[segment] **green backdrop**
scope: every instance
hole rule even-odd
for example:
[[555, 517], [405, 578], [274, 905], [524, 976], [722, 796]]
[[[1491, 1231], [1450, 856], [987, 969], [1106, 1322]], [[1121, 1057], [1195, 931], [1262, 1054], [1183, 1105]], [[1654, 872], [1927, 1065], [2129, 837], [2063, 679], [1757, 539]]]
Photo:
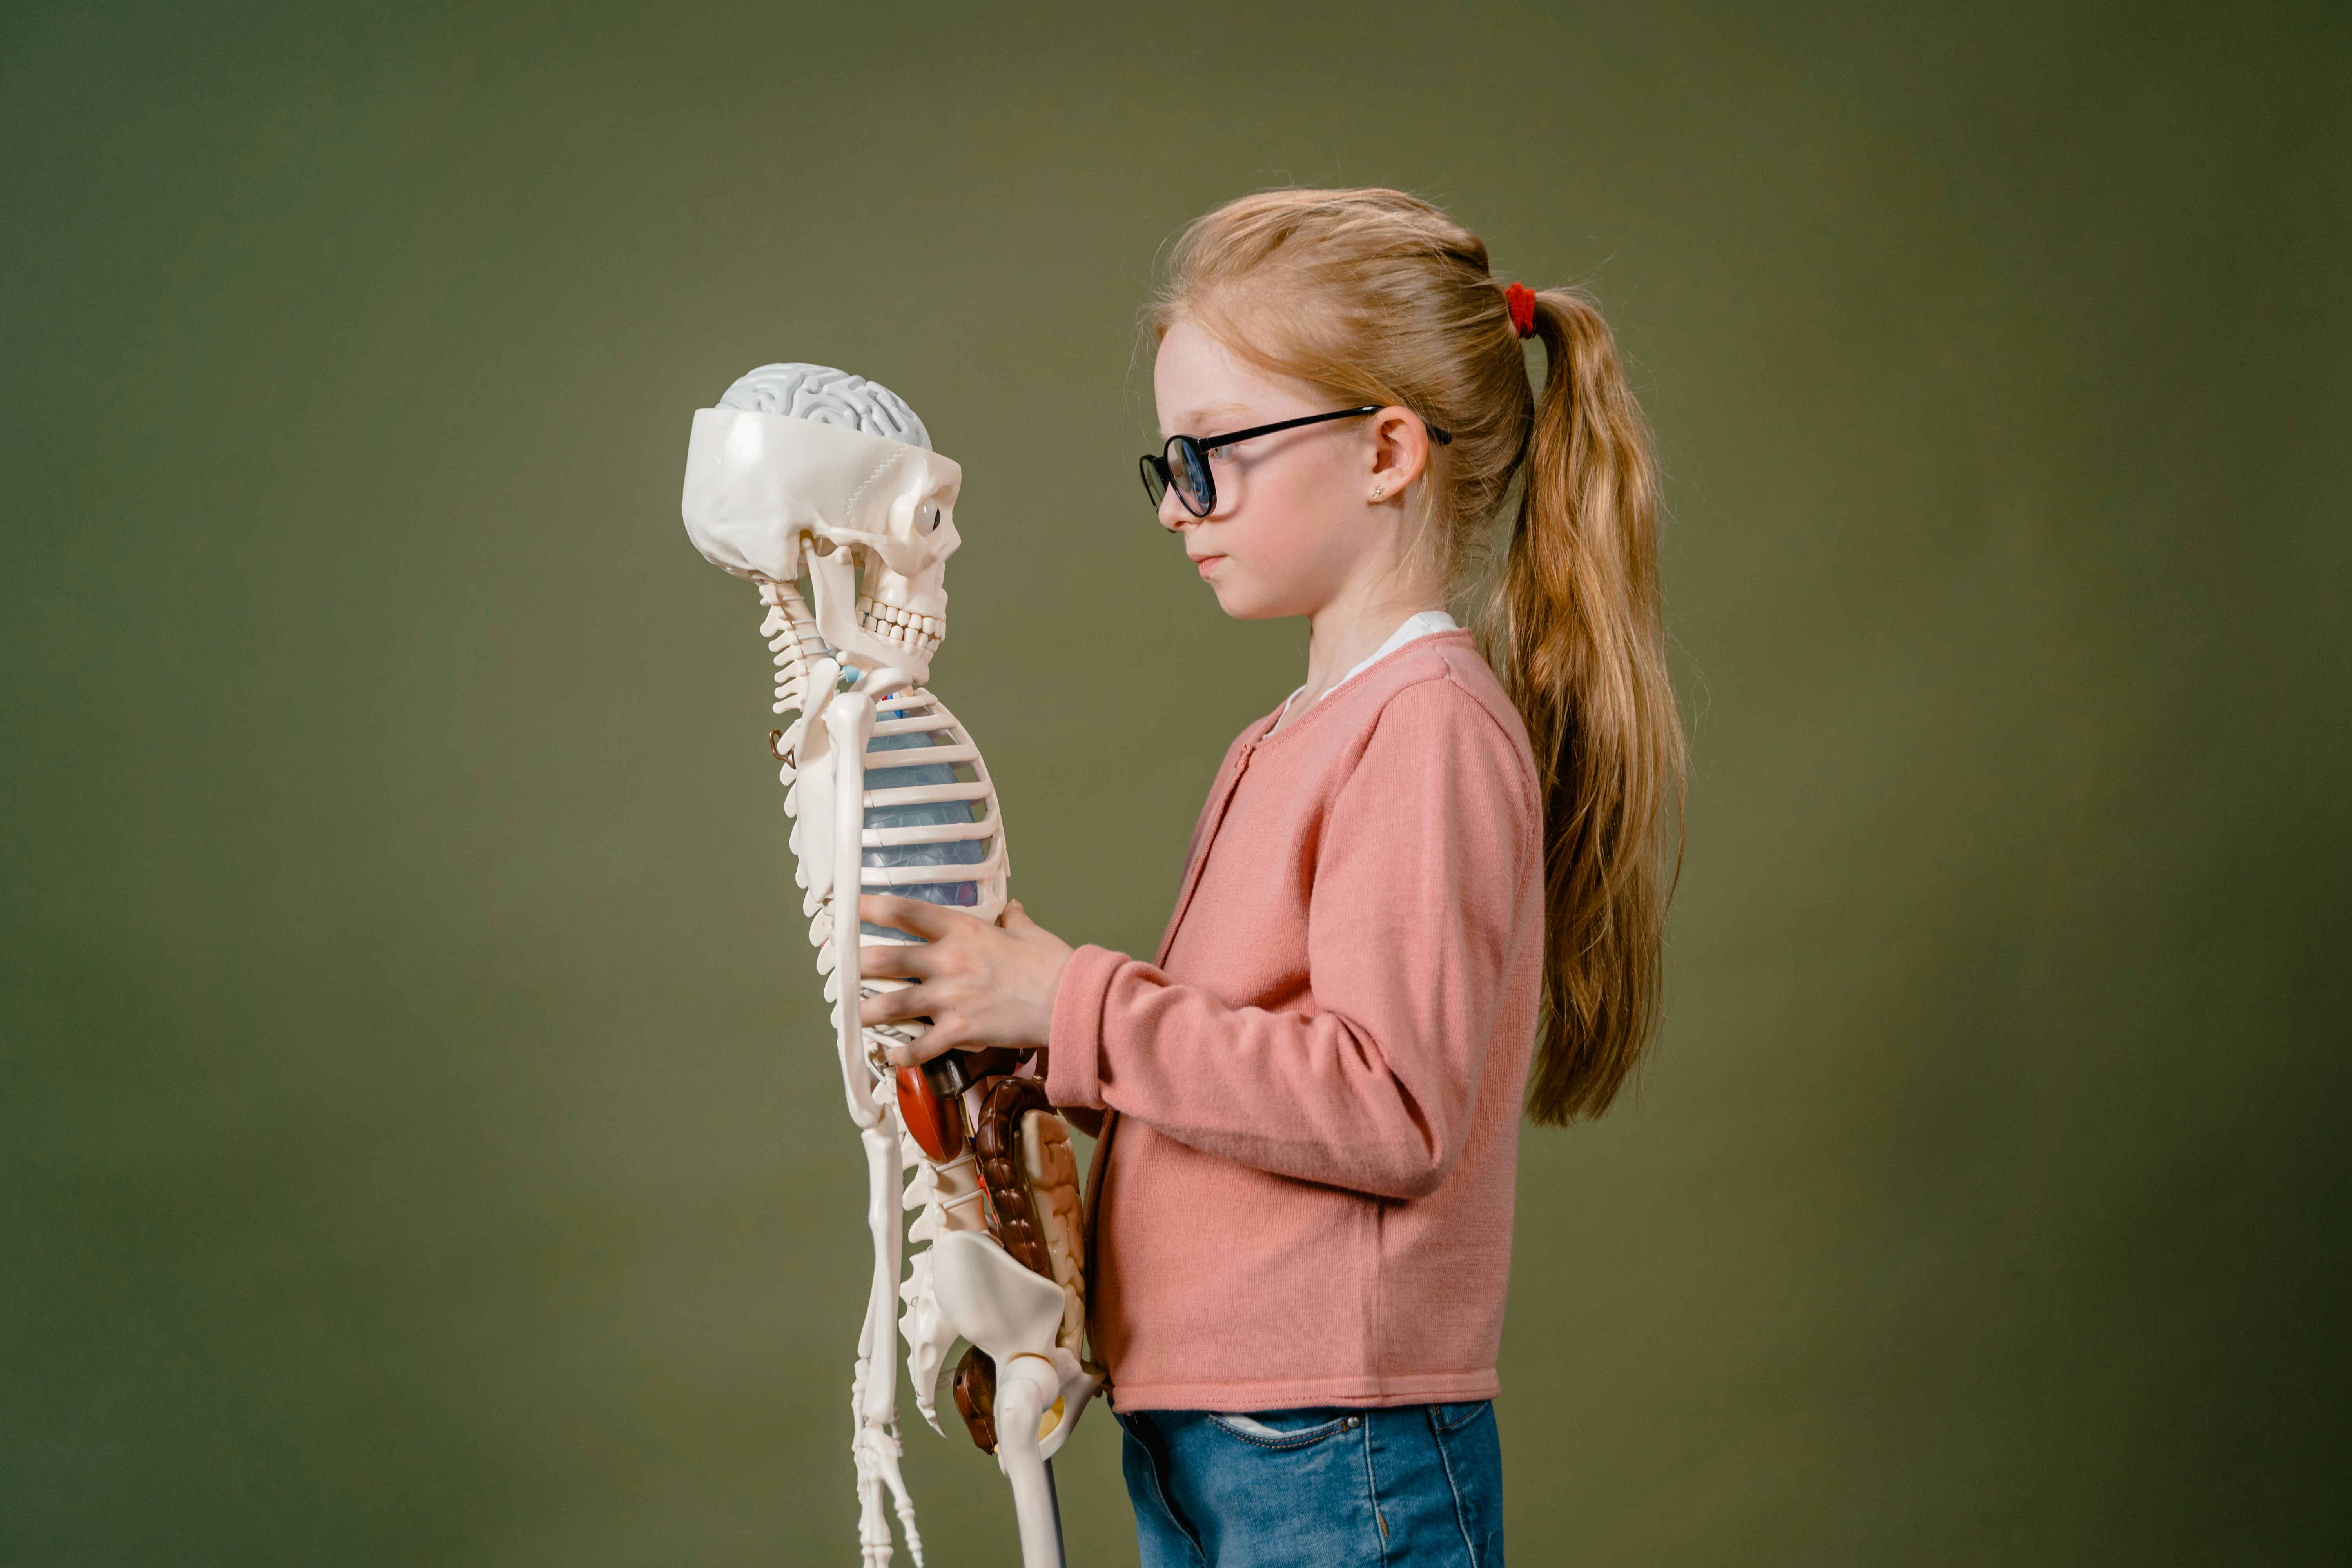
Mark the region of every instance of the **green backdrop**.
[[[809, 7], [705, 6], [12, 5], [0, 12], [0, 1560], [15, 1564], [852, 1563], [845, 1402], [862, 1277], [861, 1181], [790, 881], [753, 595], [694, 556], [677, 516], [688, 415], [762, 360], [835, 363], [904, 393], [966, 473], [951, 635], [935, 677], [992, 758], [1025, 901], [1068, 938], [1149, 948], [1223, 744], [1298, 678], [1301, 628], [1228, 625], [1144, 509], [1131, 469], [1151, 412], [1133, 320], [1165, 237], [1210, 204], [1270, 183], [1390, 183], [1433, 195], [1486, 237], [1506, 272], [1597, 289], [1617, 322], [1663, 439], [1672, 626], [1696, 758], [1665, 1039], [1638, 1100], [1595, 1127], [1527, 1136], [1501, 1406], [1513, 1553], [1525, 1564], [2342, 1562], [2348, 1053], [2352, 1039], [2352, 26], [2341, 5], [1567, 6]], [[939, 1568], [1013, 1562], [1010, 1511], [985, 1460], [915, 1429], [908, 1466]], [[1133, 1560], [1113, 1425], [1093, 1419], [1061, 1466], [1075, 1564]]]

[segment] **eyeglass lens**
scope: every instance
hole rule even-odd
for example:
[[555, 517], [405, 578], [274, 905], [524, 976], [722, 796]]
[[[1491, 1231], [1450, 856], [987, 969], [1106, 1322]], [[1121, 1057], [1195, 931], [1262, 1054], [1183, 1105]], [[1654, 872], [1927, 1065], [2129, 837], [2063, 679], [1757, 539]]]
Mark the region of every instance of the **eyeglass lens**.
[[1189, 437], [1177, 437], [1167, 445], [1164, 460], [1168, 466], [1173, 485], [1188, 510], [1197, 516], [1206, 516], [1213, 508], [1214, 488], [1206, 456], [1198, 444]]
[[1186, 510], [1195, 516], [1205, 517], [1213, 510], [1215, 492], [1204, 451], [1188, 437], [1171, 437], [1162, 456], [1143, 456], [1139, 464], [1144, 487], [1154, 509], [1158, 509], [1171, 483]]

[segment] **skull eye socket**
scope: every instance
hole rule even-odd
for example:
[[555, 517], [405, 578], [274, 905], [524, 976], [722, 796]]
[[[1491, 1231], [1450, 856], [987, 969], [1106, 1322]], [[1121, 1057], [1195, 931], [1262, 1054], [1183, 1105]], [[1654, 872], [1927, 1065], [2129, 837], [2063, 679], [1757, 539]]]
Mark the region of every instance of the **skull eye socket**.
[[940, 508], [936, 500], [926, 500], [917, 506], [914, 516], [914, 530], [919, 536], [929, 534], [935, 531], [940, 521]]

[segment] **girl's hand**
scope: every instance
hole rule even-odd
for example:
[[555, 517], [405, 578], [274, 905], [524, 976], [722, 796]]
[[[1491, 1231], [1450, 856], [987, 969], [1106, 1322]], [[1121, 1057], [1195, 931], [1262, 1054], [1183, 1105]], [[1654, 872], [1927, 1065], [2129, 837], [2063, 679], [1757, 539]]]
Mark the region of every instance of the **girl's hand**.
[[861, 973], [865, 977], [910, 979], [916, 984], [861, 1002], [860, 1021], [876, 1025], [929, 1016], [933, 1027], [911, 1047], [891, 1048], [887, 1056], [893, 1066], [915, 1065], [954, 1048], [974, 1050], [995, 1047], [1025, 1049], [1047, 1044], [1056, 986], [1074, 950], [1032, 921], [1018, 901], [1009, 902], [997, 926], [940, 905], [886, 895], [864, 895], [859, 903], [860, 920], [923, 938], [922, 945], [874, 945], [861, 948]]

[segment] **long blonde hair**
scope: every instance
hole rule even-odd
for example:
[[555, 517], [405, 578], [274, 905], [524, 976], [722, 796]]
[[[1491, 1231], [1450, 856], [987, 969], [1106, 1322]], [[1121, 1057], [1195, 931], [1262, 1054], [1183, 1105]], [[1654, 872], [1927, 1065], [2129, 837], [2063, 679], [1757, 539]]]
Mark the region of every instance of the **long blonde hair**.
[[[1634, 1072], [1659, 1021], [1664, 920], [1678, 862], [1685, 746], [1667, 670], [1657, 556], [1657, 482], [1648, 430], [1596, 301], [1575, 288], [1536, 291], [1533, 325], [1549, 361], [1539, 395], [1529, 387], [1523, 345], [1483, 242], [1429, 203], [1397, 191], [1281, 189], [1237, 199], [1196, 220], [1181, 236], [1149, 323], [1160, 337], [1179, 321], [1192, 321], [1251, 363], [1327, 392], [1339, 404], [1402, 405], [1454, 437], [1435, 447], [1415, 513], [1453, 596], [1481, 599], [1474, 616], [1485, 650], [1518, 709], [1532, 745], [1544, 802], [1545, 953], [1540, 1052], [1528, 1085], [1528, 1113], [1555, 1125], [1603, 1112]], [[1495, 526], [1517, 479], [1520, 497], [1499, 573], [1492, 569]]]

